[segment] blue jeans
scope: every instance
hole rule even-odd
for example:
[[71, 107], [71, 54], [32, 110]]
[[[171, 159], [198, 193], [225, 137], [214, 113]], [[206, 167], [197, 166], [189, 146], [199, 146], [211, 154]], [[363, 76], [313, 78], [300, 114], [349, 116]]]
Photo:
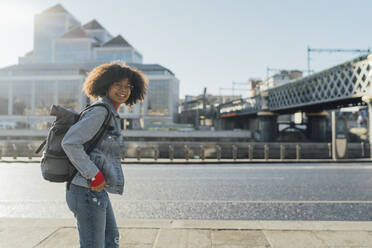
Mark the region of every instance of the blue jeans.
[[73, 213], [77, 221], [77, 224], [79, 235], [80, 244], [81, 248], [104, 248], [119, 247], [119, 234], [114, 214], [109, 197], [106, 191], [97, 192], [87, 188], [71, 184], [69, 189], [66, 189], [66, 200], [69, 208]]

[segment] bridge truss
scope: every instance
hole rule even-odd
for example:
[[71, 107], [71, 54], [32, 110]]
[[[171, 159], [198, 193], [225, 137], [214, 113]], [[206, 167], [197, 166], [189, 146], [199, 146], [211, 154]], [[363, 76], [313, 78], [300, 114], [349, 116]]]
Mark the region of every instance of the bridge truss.
[[363, 104], [361, 98], [366, 95], [372, 95], [372, 57], [363, 56], [356, 59], [336, 66], [312, 75], [292, 81], [286, 84], [276, 87], [270, 89], [253, 98], [240, 99], [240, 101], [235, 101], [220, 105], [219, 112], [221, 118], [239, 115], [246, 115], [255, 114], [262, 111], [280, 112], [311, 111], [319, 111], [353, 105], [359, 105]]

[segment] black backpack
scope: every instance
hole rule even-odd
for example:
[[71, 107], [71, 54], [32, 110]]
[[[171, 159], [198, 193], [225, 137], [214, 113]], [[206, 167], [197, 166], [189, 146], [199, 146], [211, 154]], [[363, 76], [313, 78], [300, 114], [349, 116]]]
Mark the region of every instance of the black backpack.
[[43, 178], [51, 182], [71, 182], [77, 171], [70, 161], [62, 148], [61, 143], [65, 135], [71, 126], [75, 124], [80, 118], [84, 111], [85, 111], [96, 106], [102, 106], [107, 109], [108, 113], [101, 127], [95, 136], [90, 140], [84, 144], [84, 149], [88, 155], [102, 139], [105, 133], [108, 131], [112, 115], [111, 111], [108, 105], [104, 103], [97, 103], [86, 107], [80, 114], [74, 111], [58, 105], [52, 105], [51, 108], [50, 115], [56, 116], [56, 119], [49, 130], [47, 137], [35, 152], [38, 153], [45, 147], [41, 160], [41, 169]]

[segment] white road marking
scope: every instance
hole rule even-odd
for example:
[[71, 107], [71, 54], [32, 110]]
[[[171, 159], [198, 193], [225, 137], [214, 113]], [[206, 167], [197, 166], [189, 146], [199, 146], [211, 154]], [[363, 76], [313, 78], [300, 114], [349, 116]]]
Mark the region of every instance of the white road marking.
[[329, 166], [268, 166], [264, 165], [258, 166], [222, 166], [224, 165], [216, 166], [197, 166], [189, 165], [186, 167], [182, 166], [180, 169], [180, 166], [168, 165], [164, 166], [157, 166], [147, 165], [135, 166], [125, 166], [123, 170], [146, 170], [150, 169], [163, 170], [177, 169], [188, 170], [196, 170], [194, 169], [203, 170], [209, 170], [213, 169], [218, 170], [321, 170], [328, 169], [335, 170], [339, 169], [346, 170], [354, 170], [359, 169], [372, 170], [372, 166], [359, 166], [361, 165], [356, 166], [352, 165], [344, 166], [335, 166], [337, 165]]
[[[298, 201], [294, 200], [250, 200], [245, 201], [231, 200], [132, 200], [124, 199], [120, 200], [119, 198], [113, 197], [111, 199], [113, 203], [118, 203], [122, 204], [131, 203], [206, 203], [210, 204], [215, 203], [219, 204], [234, 203], [260, 204], [372, 204], [372, 200], [361, 201], [355, 200], [349, 200], [351, 201], [343, 200], [339, 201], [321, 200], [302, 200]], [[65, 201], [31, 200], [0, 200], [0, 205], [3, 204], [39, 204], [54, 203], [58, 204], [62, 203], [66, 203]]]

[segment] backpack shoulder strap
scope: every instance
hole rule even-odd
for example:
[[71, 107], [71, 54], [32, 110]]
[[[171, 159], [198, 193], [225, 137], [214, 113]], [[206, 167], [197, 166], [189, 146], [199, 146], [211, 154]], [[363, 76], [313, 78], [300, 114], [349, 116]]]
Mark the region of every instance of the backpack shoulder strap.
[[[97, 106], [101, 106], [105, 107], [108, 113], [106, 116], [104, 121], [102, 125], [98, 131], [93, 138], [86, 143], [84, 145], [85, 150], [88, 155], [89, 155], [96, 145], [100, 143], [109, 127], [112, 117], [112, 113], [109, 106], [107, 104], [103, 103], [96, 103], [86, 107], [80, 114], [79, 116], [79, 120], [83, 112], [89, 109]], [[76, 168], [75, 171], [68, 181], [67, 183], [67, 187], [69, 188], [71, 183], [77, 172]]]
[[38, 154], [44, 147], [47, 141], [47, 139], [44, 139], [44, 140], [40, 145], [35, 151], [36, 154]]
[[101, 106], [105, 107], [108, 113], [106, 116], [104, 121], [102, 125], [96, 134], [91, 140], [86, 143], [86, 151], [88, 155], [94, 148], [103, 138], [104, 135], [108, 129], [110, 125], [112, 117], [112, 113], [110, 108], [107, 104], [103, 103], [95, 103], [97, 104], [93, 104], [85, 108], [82, 112], [83, 112], [89, 109], [97, 106]]
[[[76, 121], [78, 121], [83, 113], [87, 110], [96, 106], [101, 106], [105, 107], [108, 113], [101, 127], [97, 133], [91, 140], [87, 142], [86, 151], [89, 154], [99, 142], [100, 142], [109, 126], [112, 117], [112, 113], [109, 106], [107, 104], [103, 103], [97, 103], [95, 104], [89, 105], [81, 111]], [[36, 150], [35, 153], [37, 154], [42, 150], [45, 145], [47, 141], [47, 139], [46, 138]]]

